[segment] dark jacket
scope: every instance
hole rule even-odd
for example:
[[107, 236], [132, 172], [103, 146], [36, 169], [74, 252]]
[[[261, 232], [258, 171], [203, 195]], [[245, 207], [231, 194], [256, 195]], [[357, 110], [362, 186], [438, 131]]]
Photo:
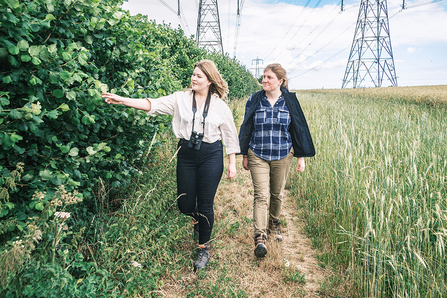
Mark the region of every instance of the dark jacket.
[[[294, 152], [294, 157], [311, 157], [315, 155], [315, 150], [310, 132], [305, 118], [295, 93], [289, 91], [285, 88], [281, 87], [281, 90], [284, 96], [287, 107], [291, 116], [291, 123], [289, 128], [289, 132], [291, 136]], [[241, 152], [240, 154], [246, 155], [248, 151], [250, 141], [254, 127], [253, 118], [255, 112], [263, 96], [265, 96], [265, 91], [262, 90], [253, 94], [251, 100], [251, 107], [247, 110], [245, 112], [244, 120], [241, 126], [239, 134], [239, 139]]]

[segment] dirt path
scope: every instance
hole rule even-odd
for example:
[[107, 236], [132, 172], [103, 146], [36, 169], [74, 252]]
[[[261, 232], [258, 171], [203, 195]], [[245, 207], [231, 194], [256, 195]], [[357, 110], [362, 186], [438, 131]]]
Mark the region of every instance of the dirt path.
[[[327, 274], [319, 265], [315, 258], [316, 252], [312, 249], [310, 240], [306, 236], [303, 230], [304, 223], [300, 218], [296, 205], [286, 191], [282, 213], [283, 229], [283, 240], [280, 244], [270, 240], [267, 241], [268, 254], [265, 258], [260, 260], [255, 258], [253, 253], [254, 247], [252, 222], [253, 194], [253, 189], [249, 172], [242, 169], [240, 157], [238, 155], [238, 176], [232, 180], [223, 179], [216, 194], [215, 205], [215, 220], [214, 235], [210, 250], [212, 257], [207, 269], [198, 274], [191, 271], [193, 258], [191, 255], [191, 267], [177, 272], [172, 272], [163, 281], [164, 285], [160, 293], [162, 297], [322, 297], [326, 296], [320, 291], [320, 285]], [[184, 250], [194, 250], [195, 241], [185, 244]]]

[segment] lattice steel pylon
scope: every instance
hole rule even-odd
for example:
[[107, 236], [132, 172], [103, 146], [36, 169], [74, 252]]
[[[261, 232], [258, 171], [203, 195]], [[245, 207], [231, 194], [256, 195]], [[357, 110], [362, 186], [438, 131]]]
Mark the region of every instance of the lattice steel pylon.
[[223, 53], [223, 48], [219, 15], [218, 6], [217, 0], [200, 0], [199, 5], [196, 38], [196, 42], [199, 47], [202, 47], [208, 50]]
[[388, 15], [387, 0], [362, 0], [360, 6], [356, 28], [352, 45], [342, 85], [342, 88], [346, 88], [351, 82], [353, 88], [364, 87], [372, 87], [366, 79], [370, 79], [374, 87], [382, 87], [384, 78], [390, 81], [391, 86], [397, 86], [397, 80], [391, 43]]

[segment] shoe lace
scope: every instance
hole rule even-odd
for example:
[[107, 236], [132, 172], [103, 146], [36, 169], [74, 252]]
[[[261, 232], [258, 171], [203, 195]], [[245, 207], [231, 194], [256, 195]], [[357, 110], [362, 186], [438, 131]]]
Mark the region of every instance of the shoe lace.
[[263, 245], [265, 242], [265, 235], [262, 234], [258, 236], [255, 239], [255, 244], [257, 245], [262, 243]]
[[207, 252], [205, 248], [201, 249], [199, 248], [197, 257], [198, 258], [196, 259], [201, 261], [203, 259], [207, 257]]

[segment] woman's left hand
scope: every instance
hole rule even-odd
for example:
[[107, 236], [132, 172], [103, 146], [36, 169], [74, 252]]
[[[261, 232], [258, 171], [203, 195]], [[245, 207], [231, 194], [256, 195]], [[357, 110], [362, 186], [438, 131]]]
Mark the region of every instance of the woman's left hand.
[[227, 174], [227, 179], [230, 179], [235, 177], [237, 173], [236, 166], [235, 164], [230, 164], [228, 165]]
[[296, 168], [297, 172], [303, 172], [305, 169], [305, 162], [303, 157], [299, 157], [301, 158], [298, 158]]

